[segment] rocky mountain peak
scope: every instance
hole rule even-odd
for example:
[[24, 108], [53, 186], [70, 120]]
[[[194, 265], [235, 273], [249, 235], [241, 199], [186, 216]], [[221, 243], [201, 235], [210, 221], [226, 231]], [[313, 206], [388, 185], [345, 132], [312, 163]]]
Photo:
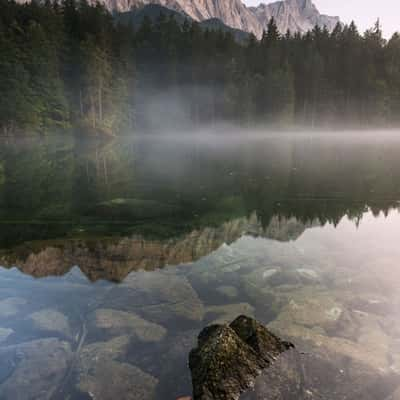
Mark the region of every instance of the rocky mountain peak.
[[[104, 5], [110, 12], [125, 12], [140, 9], [150, 4], [158, 5], [180, 13], [197, 21], [204, 21], [212, 19], [219, 19], [224, 24], [229, 27], [254, 34], [259, 38], [267, 27], [269, 20], [274, 17], [280, 32], [284, 34], [289, 30], [292, 32], [299, 32], [303, 33], [311, 29], [316, 25], [322, 27], [326, 26], [329, 30], [333, 30], [336, 25], [339, 21], [339, 17], [333, 17], [321, 14], [316, 7], [312, 0], [281, 0], [270, 3], [261, 3], [256, 7], [248, 7], [240, 0], [89, 0], [90, 3], [95, 4], [99, 2]], [[31, 0], [17, 0], [17, 2], [25, 2]]]
[[316, 25], [325, 26], [331, 31], [339, 21], [339, 18], [322, 15], [317, 9], [312, 0], [282, 0], [266, 4], [262, 3], [256, 7], [248, 7], [240, 0], [101, 0], [110, 11], [124, 12], [143, 7], [149, 4], [157, 4], [162, 6], [184, 14], [197, 21], [202, 21], [214, 18], [220, 19], [223, 23], [230, 27], [244, 31], [254, 33], [257, 37], [261, 37], [263, 31], [266, 27], [271, 17], [275, 18], [279, 30], [284, 34], [288, 30], [295, 32], [305, 32], [311, 29]]
[[302, 9], [312, 8], [316, 8], [312, 1], [310, 0], [289, 0], [289, 2], [298, 7]]
[[303, 33], [311, 29], [316, 25], [322, 27], [326, 26], [329, 30], [333, 30], [336, 24], [340, 21], [338, 17], [332, 17], [321, 14], [311, 0], [283, 0], [268, 4], [261, 4], [257, 7], [250, 8], [252, 12], [256, 15], [259, 22], [264, 28], [273, 16], [281, 33], [285, 33], [289, 30], [292, 32], [299, 32]]

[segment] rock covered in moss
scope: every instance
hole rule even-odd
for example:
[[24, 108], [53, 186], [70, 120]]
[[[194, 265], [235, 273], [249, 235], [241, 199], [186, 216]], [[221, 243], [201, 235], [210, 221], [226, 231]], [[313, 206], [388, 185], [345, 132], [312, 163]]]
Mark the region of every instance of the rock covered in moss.
[[241, 393], [254, 385], [256, 377], [276, 359], [278, 355], [293, 347], [290, 343], [281, 340], [270, 332], [262, 325], [253, 319], [245, 316], [240, 316], [229, 325], [212, 325], [204, 329], [198, 337], [198, 347], [190, 352], [189, 365], [192, 374], [193, 392], [194, 400], [237, 400]]
[[259, 356], [268, 361], [272, 362], [282, 353], [294, 347], [291, 343], [282, 340], [272, 333], [263, 325], [258, 322], [254, 319], [244, 316], [240, 316], [232, 322], [230, 326], [242, 340], [250, 346]]

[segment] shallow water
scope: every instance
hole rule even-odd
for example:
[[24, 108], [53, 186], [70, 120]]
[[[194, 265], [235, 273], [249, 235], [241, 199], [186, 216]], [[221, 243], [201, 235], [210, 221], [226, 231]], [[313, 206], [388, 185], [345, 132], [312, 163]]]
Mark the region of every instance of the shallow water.
[[283, 359], [256, 383], [255, 390], [245, 395], [250, 399], [357, 399], [396, 400], [400, 398], [400, 277], [398, 240], [400, 232], [400, 140], [388, 135], [343, 135], [313, 135], [239, 138], [226, 136], [178, 137], [169, 136], [125, 139], [109, 143], [79, 142], [71, 138], [1, 142], [0, 151], [0, 266], [0, 395], [0, 399], [172, 399], [192, 393], [187, 358], [202, 327], [214, 322], [229, 322], [240, 314], [254, 315], [277, 334], [292, 341], [300, 352], [300, 363]]

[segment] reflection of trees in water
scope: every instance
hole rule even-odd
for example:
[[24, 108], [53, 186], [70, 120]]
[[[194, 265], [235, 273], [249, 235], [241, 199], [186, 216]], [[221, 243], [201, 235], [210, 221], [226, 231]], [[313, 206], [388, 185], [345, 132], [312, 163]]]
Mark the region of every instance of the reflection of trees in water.
[[399, 188], [395, 183], [397, 179], [399, 163], [398, 157], [399, 145], [391, 143], [384, 145], [365, 142], [357, 143], [320, 141], [307, 143], [299, 139], [293, 145], [287, 168], [283, 168], [264, 185], [257, 184], [265, 173], [262, 165], [254, 171], [254, 175], [258, 176], [243, 192], [250, 196], [250, 201], [254, 201], [252, 208], [257, 210], [264, 224], [267, 225], [272, 216], [278, 215], [286, 218], [295, 217], [305, 223], [318, 219], [322, 224], [329, 223], [337, 224], [345, 215], [358, 223], [365, 211], [369, 209], [376, 215], [383, 211], [386, 215], [390, 209], [398, 207]]
[[[74, 138], [4, 143], [0, 150], [0, 218], [9, 224], [7, 233], [0, 234], [3, 246], [33, 238], [51, 238], [74, 234], [75, 230], [81, 227], [93, 232], [92, 223], [102, 235], [114, 231], [124, 234], [126, 226], [138, 226], [139, 234], [146, 230], [157, 236], [163, 230], [166, 237], [207, 225], [218, 225], [227, 220], [251, 214], [255, 210], [265, 228], [274, 216], [294, 217], [305, 224], [317, 220], [324, 224], [329, 222], [337, 224], [344, 215], [358, 222], [368, 207], [375, 214], [396, 207], [399, 196], [400, 144], [394, 141], [383, 142], [363, 140], [353, 140], [291, 138], [239, 141], [235, 139], [216, 138], [209, 141], [183, 138], [168, 138], [154, 139], [149, 137], [109, 142], [78, 142]], [[161, 213], [167, 204], [174, 212]], [[98, 214], [98, 204], [102, 204], [102, 215]]]

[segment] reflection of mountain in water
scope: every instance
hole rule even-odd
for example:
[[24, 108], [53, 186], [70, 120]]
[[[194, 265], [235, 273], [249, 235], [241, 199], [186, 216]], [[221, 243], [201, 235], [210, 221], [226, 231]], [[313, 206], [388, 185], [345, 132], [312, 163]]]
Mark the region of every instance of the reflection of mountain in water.
[[[400, 225], [399, 216], [393, 212], [386, 221], [371, 215], [397, 207], [400, 196], [400, 142], [289, 139], [237, 142], [224, 139], [219, 143], [178, 140], [135, 141], [85, 149], [80, 145], [40, 143], [24, 148], [18, 144], [0, 147], [0, 265], [17, 265], [22, 272], [37, 277], [65, 274], [62, 279], [33, 279], [16, 271], [2, 271], [0, 283], [0, 351], [0, 398], [38, 397], [62, 386], [53, 398], [73, 398], [76, 389], [98, 397], [108, 391], [110, 398], [123, 398], [129, 392], [133, 397], [148, 385], [148, 393], [156, 387], [161, 399], [190, 395], [187, 356], [201, 327], [214, 322], [231, 321], [239, 314], [254, 315], [272, 331], [292, 341], [301, 353], [301, 369], [286, 369], [285, 359], [273, 370], [256, 382], [255, 389], [246, 400], [283, 397], [278, 395], [299, 387], [303, 393], [284, 399], [365, 400], [398, 400], [400, 319], [398, 230]], [[356, 232], [347, 219], [335, 229], [312, 229], [301, 235], [307, 227], [337, 222], [345, 215], [355, 221], [364, 220]], [[123, 283], [115, 285], [104, 282], [94, 285], [84, 281], [76, 266], [92, 281], [104, 279]], [[169, 264], [182, 264], [181, 268], [157, 269]], [[250, 236], [270, 238], [275, 240], [254, 239]], [[279, 243], [298, 238], [295, 243]]]
[[195, 260], [213, 251], [225, 242], [230, 243], [246, 233], [282, 240], [294, 238], [315, 221], [337, 224], [345, 215], [357, 222], [368, 208], [375, 214], [398, 206], [400, 197], [400, 158], [400, 142], [396, 140], [381, 141], [368, 139], [292, 137], [239, 139], [234, 137], [227, 142], [226, 137], [200, 138], [170, 137], [127, 138], [108, 143], [84, 142], [71, 138], [25, 142], [9, 142], [0, 147], [0, 255], [5, 254], [3, 264], [17, 264], [25, 271], [35, 276], [64, 273], [73, 265], [79, 265], [92, 280], [102, 278], [119, 281], [132, 269], [149, 269]]
[[300, 236], [309, 225], [305, 225], [294, 218], [287, 219], [273, 218], [267, 228], [263, 228], [255, 213], [248, 218], [240, 218], [227, 222], [216, 228], [207, 228], [196, 230], [179, 238], [164, 240], [152, 240], [137, 236], [129, 238], [111, 238], [84, 240], [69, 240], [33, 242], [14, 248], [0, 259], [0, 264], [9, 266], [16, 265], [23, 272], [36, 277], [43, 277], [51, 275], [62, 275], [68, 272], [72, 266], [78, 265], [84, 274], [92, 281], [103, 279], [120, 282], [133, 270], [152, 270], [169, 265], [175, 265], [191, 262], [207, 255], [220, 247], [224, 243], [230, 244], [245, 234], [269, 238], [282, 241], [293, 240]]

